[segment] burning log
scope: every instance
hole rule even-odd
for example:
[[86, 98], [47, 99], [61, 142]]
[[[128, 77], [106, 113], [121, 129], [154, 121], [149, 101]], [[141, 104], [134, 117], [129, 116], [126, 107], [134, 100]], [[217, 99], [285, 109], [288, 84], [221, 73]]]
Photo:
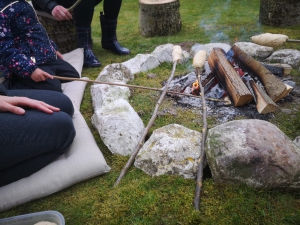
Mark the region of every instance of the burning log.
[[253, 92], [255, 103], [256, 101], [256, 106], [257, 110], [260, 114], [264, 114], [274, 112], [278, 109], [278, 107], [274, 101], [268, 96], [264, 90], [257, 85], [253, 79], [252, 78], [249, 82], [251, 90]]
[[253, 97], [250, 92], [237, 73], [230, 62], [228, 60], [224, 51], [220, 48], [214, 48], [207, 60], [211, 69], [219, 81], [226, 90], [233, 101], [234, 106], [242, 106], [252, 101]]
[[257, 76], [264, 86], [268, 95], [269, 95], [271, 99], [275, 102], [283, 98], [284, 94], [286, 91], [286, 85], [274, 75], [260, 63], [252, 57], [245, 53], [245, 52], [235, 45], [228, 51], [227, 56], [228, 56], [230, 61], [232, 60], [236, 62], [240, 68], [246, 71], [250, 72], [255, 76]]

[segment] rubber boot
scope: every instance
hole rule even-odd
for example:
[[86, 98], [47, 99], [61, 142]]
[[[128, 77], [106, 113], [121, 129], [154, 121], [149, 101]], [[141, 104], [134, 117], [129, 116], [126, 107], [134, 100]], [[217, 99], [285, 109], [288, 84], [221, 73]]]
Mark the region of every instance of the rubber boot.
[[100, 61], [97, 58], [94, 54], [92, 50], [92, 49], [91, 28], [78, 28], [77, 26], [76, 31], [77, 31], [78, 47], [85, 49], [84, 50], [84, 67], [100, 67], [101, 65]]
[[101, 40], [103, 49], [110, 50], [116, 54], [123, 55], [129, 54], [130, 52], [130, 50], [126, 48], [121, 46], [118, 41], [116, 37], [117, 19], [115, 20], [111, 20], [105, 19], [105, 15], [103, 15], [103, 12], [100, 12], [100, 19], [102, 34], [102, 38]]

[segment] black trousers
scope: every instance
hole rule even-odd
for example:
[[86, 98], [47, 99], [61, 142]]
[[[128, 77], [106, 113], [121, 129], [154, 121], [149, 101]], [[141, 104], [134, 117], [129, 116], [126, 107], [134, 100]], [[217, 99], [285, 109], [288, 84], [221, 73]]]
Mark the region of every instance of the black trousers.
[[26, 114], [21, 116], [10, 113], [0, 113], [0, 187], [10, 183], [31, 175], [50, 163], [65, 152], [71, 144], [75, 136], [75, 129], [71, 118], [74, 111], [72, 103], [67, 96], [59, 92], [42, 90], [8, 90], [6, 95], [13, 96], [23, 96], [43, 101], [47, 103], [60, 108], [60, 112], [56, 112], [52, 114], [48, 114], [32, 109], [26, 109]]
[[[102, 0], [84, 0], [80, 2], [78, 6], [74, 8], [74, 14], [75, 22], [77, 27], [82, 27], [86, 28], [91, 26], [92, 18], [93, 20], [94, 10], [95, 6], [99, 4]], [[103, 9], [106, 19], [111, 20], [116, 20], [118, 17], [120, 10], [122, 2], [122, 0], [103, 0]], [[57, 3], [67, 8], [68, 8], [73, 5], [76, 1], [77, 0], [57, 0]]]
[[[46, 81], [38, 82], [36, 82], [29, 77], [25, 77], [25, 78], [12, 74], [10, 78], [5, 80], [3, 84], [7, 90], [28, 89], [50, 90], [55, 91], [62, 92], [61, 86], [61, 82], [62, 83], [67, 81], [61, 81], [57, 79], [46, 79]], [[74, 78], [78, 78], [80, 77], [78, 73], [74, 67], [65, 61], [58, 57], [59, 58], [55, 61], [50, 62], [42, 65], [40, 65], [37, 67], [51, 75], [55, 75], [65, 77]]]

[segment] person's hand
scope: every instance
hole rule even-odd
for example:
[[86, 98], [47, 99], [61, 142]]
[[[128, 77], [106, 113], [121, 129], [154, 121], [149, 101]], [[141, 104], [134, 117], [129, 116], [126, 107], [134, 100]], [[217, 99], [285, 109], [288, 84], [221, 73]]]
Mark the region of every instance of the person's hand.
[[0, 96], [0, 112], [10, 112], [16, 114], [21, 115], [25, 114], [25, 110], [21, 107], [29, 107], [35, 109], [37, 109], [49, 114], [60, 111], [60, 109], [45, 103], [41, 101], [35, 100], [25, 97], [18, 97], [4, 96]]
[[58, 51], [56, 51], [57, 56], [62, 59], [63, 59], [63, 55]]
[[71, 20], [72, 18], [72, 17], [71, 13], [68, 11], [69, 10], [60, 5], [58, 5], [54, 7], [52, 11], [52, 16], [56, 18], [56, 19], [60, 21], [63, 20]]
[[52, 79], [54, 78], [48, 73], [38, 68], [31, 74], [31, 79], [35, 81], [36, 82], [45, 81], [47, 78]]

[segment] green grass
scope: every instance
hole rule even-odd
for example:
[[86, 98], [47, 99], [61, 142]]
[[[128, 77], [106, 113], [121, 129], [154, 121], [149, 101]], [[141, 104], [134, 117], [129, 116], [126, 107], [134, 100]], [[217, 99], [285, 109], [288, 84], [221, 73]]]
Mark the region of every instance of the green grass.
[[[81, 107], [81, 111], [90, 127], [99, 146], [112, 169], [109, 173], [72, 186], [64, 190], [46, 197], [14, 208], [0, 213], [0, 218], [47, 210], [57, 210], [63, 214], [68, 225], [98, 224], [118, 225], [133, 224], [162, 225], [183, 224], [228, 225], [245, 224], [296, 225], [300, 224], [300, 194], [291, 192], [255, 190], [244, 186], [235, 186], [215, 184], [212, 179], [204, 180], [200, 212], [194, 210], [192, 203], [194, 198], [195, 184], [194, 180], [173, 176], [150, 177], [135, 167], [131, 167], [117, 188], [112, 186], [129, 158], [111, 154], [102, 142], [97, 132], [91, 124], [92, 108], [92, 100], [90, 94], [90, 85], [87, 85]], [[293, 39], [299, 39], [300, 33], [300, 26], [281, 28], [262, 26], [258, 24], [259, 8], [259, 0], [181, 0], [180, 13], [182, 21], [182, 27], [181, 32], [170, 36], [147, 38], [140, 35], [139, 30], [139, 7], [138, 0], [125, 0], [120, 13], [117, 33], [120, 43], [128, 48], [133, 52], [128, 56], [117, 56], [101, 48], [100, 40], [101, 34], [99, 23], [99, 13], [102, 8], [102, 3], [95, 10], [95, 14], [92, 26], [93, 30], [94, 50], [102, 64], [101, 68], [83, 69], [83, 76], [87, 76], [91, 79], [96, 79], [103, 68], [108, 64], [125, 61], [139, 54], [151, 53], [159, 45], [168, 43], [177, 44], [183, 42], [196, 42], [204, 44], [212, 42], [222, 42], [232, 44], [238, 41], [250, 41], [251, 36], [266, 32], [286, 34]], [[168, 124], [177, 123], [194, 130], [201, 131], [202, 121], [199, 110], [185, 109], [175, 105], [172, 100], [165, 98], [161, 106], [160, 111], [171, 108], [176, 108], [178, 116], [168, 114], [158, 117], [150, 131], [148, 137], [153, 130]], [[134, 89], [130, 99], [130, 103], [140, 115], [145, 125], [147, 125], [154, 109], [160, 93]], [[293, 109], [292, 115], [287, 115], [280, 112], [274, 114], [273, 122], [292, 139], [300, 134], [300, 113], [298, 104], [292, 103], [287, 104], [281, 103], [281, 107]], [[166, 63], [146, 73], [136, 74], [132, 84], [161, 88], [160, 83], [168, 78], [172, 69], [172, 65]], [[178, 65], [175, 75], [181, 75], [191, 70], [190, 64]], [[300, 45], [287, 43], [282, 48], [300, 49]], [[292, 74], [299, 86], [299, 71], [293, 70]], [[216, 118], [208, 118], [209, 127], [213, 127], [216, 123]], [[154, 79], [147, 78], [147, 73], [154, 73], [158, 76]]]

